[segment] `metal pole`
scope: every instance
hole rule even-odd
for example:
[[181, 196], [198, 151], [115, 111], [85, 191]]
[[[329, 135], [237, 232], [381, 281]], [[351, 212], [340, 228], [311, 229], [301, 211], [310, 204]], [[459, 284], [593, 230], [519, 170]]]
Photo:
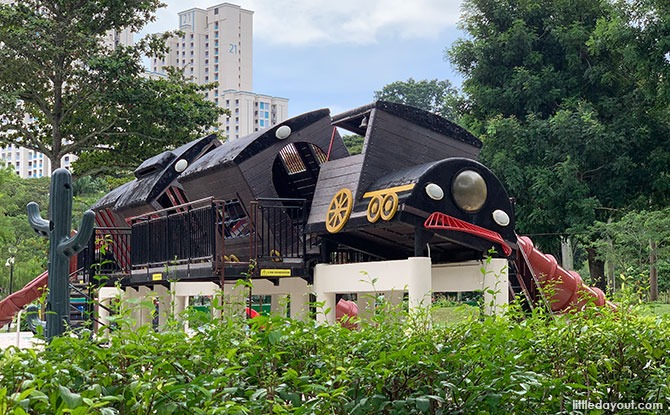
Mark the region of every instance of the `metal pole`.
[[14, 259], [12, 256], [10, 264], [10, 274], [9, 291], [10, 296], [13, 292], [13, 286], [14, 266]]

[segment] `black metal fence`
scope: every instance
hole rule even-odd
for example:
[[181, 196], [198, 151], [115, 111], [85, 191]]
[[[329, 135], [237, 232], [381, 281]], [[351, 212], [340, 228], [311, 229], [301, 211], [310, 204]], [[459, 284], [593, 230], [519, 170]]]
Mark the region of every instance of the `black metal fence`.
[[307, 246], [304, 232], [306, 220], [306, 201], [302, 199], [259, 199], [251, 203], [251, 215], [254, 226], [252, 250], [252, 255], [259, 260], [268, 259], [278, 262], [291, 259], [301, 259], [305, 257]]
[[87, 283], [96, 283], [96, 277], [116, 275], [117, 274], [129, 274], [131, 268], [130, 245], [131, 228], [124, 228], [97, 227], [86, 248], [79, 253], [77, 259], [77, 265], [82, 275], [82, 280]]
[[96, 275], [109, 276], [130, 275], [133, 269], [147, 268], [192, 263], [213, 262], [213, 269], [219, 269], [221, 263], [226, 261], [269, 260], [277, 262], [303, 259], [310, 244], [304, 233], [306, 218], [305, 199], [262, 199], [252, 202], [248, 213], [239, 200], [219, 201], [208, 199], [133, 218], [130, 228], [96, 228], [88, 247], [79, 254], [78, 261], [86, 282], [93, 282]]
[[156, 217], [150, 216], [138, 219], [131, 225], [131, 259], [133, 268], [169, 264], [178, 264], [188, 262], [200, 262], [212, 259], [216, 254], [216, 219], [222, 217], [222, 206], [214, 202], [209, 205], [196, 208], [188, 206], [183, 210]]

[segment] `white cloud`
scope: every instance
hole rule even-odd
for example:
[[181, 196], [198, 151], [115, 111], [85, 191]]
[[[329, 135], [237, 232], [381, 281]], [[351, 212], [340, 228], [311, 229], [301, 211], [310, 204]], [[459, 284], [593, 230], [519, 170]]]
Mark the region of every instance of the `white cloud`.
[[[238, 4], [243, 8], [254, 11], [254, 35], [257, 39], [279, 45], [293, 45], [298, 46], [344, 44], [372, 44], [383, 38], [417, 39], [428, 38], [435, 38], [443, 31], [454, 26], [460, 14], [461, 0], [318, 0], [232, 0], [231, 3]], [[177, 12], [193, 7], [205, 8], [222, 2], [218, 0], [205, 0], [186, 2], [174, 0], [167, 0], [168, 9], [159, 12], [159, 21], [148, 28], [149, 32], [176, 29]], [[167, 22], [166, 16], [172, 16]]]

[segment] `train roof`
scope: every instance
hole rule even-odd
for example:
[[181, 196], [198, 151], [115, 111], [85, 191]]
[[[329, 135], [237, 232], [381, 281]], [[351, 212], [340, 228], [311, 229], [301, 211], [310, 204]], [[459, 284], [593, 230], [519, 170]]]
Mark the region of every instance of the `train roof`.
[[181, 159], [186, 159], [188, 163], [192, 162], [211, 147], [217, 147], [222, 145], [214, 133], [185, 144], [173, 150], [169, 150], [145, 160], [134, 172], [136, 179], [113, 190], [102, 198], [94, 205], [94, 209], [106, 208], [123, 209], [150, 203], [161, 195], [180, 174], [174, 168], [175, 163]]
[[364, 117], [369, 117], [372, 109], [378, 109], [398, 117], [416, 125], [426, 128], [443, 135], [480, 149], [483, 142], [463, 128], [449, 120], [433, 113], [413, 107], [397, 103], [380, 100], [370, 104], [362, 106], [340, 114], [333, 116], [333, 124], [346, 129], [362, 136], [366, 135], [365, 123], [362, 122]]
[[225, 167], [232, 163], [237, 165], [277, 143], [276, 131], [279, 127], [286, 126], [290, 127], [292, 131], [298, 131], [311, 124], [325, 117], [330, 118], [330, 113], [328, 109], [320, 109], [296, 116], [267, 129], [260, 130], [251, 134], [235, 139], [225, 141], [221, 146], [201, 158], [182, 173], [180, 180], [192, 180], [205, 175], [212, 170], [217, 170]]

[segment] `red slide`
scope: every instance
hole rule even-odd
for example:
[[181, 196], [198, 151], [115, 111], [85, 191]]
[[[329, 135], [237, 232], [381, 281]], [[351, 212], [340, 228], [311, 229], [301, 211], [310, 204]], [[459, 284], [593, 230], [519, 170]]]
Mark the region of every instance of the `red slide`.
[[598, 306], [606, 305], [612, 308], [617, 308], [614, 304], [606, 300], [603, 291], [596, 287], [590, 287], [584, 284], [578, 272], [566, 270], [558, 265], [556, 259], [551, 255], [540, 252], [534, 245], [530, 238], [521, 235], [517, 241], [520, 253], [532, 275], [532, 279], [540, 288], [550, 293], [547, 299], [553, 312], [563, 312], [582, 309], [586, 304], [591, 302]]
[[47, 285], [48, 277], [48, 271], [45, 271], [21, 289], [9, 295], [0, 302], [0, 327], [1, 327], [11, 322], [14, 315], [20, 311], [23, 307], [39, 298], [42, 294]]

